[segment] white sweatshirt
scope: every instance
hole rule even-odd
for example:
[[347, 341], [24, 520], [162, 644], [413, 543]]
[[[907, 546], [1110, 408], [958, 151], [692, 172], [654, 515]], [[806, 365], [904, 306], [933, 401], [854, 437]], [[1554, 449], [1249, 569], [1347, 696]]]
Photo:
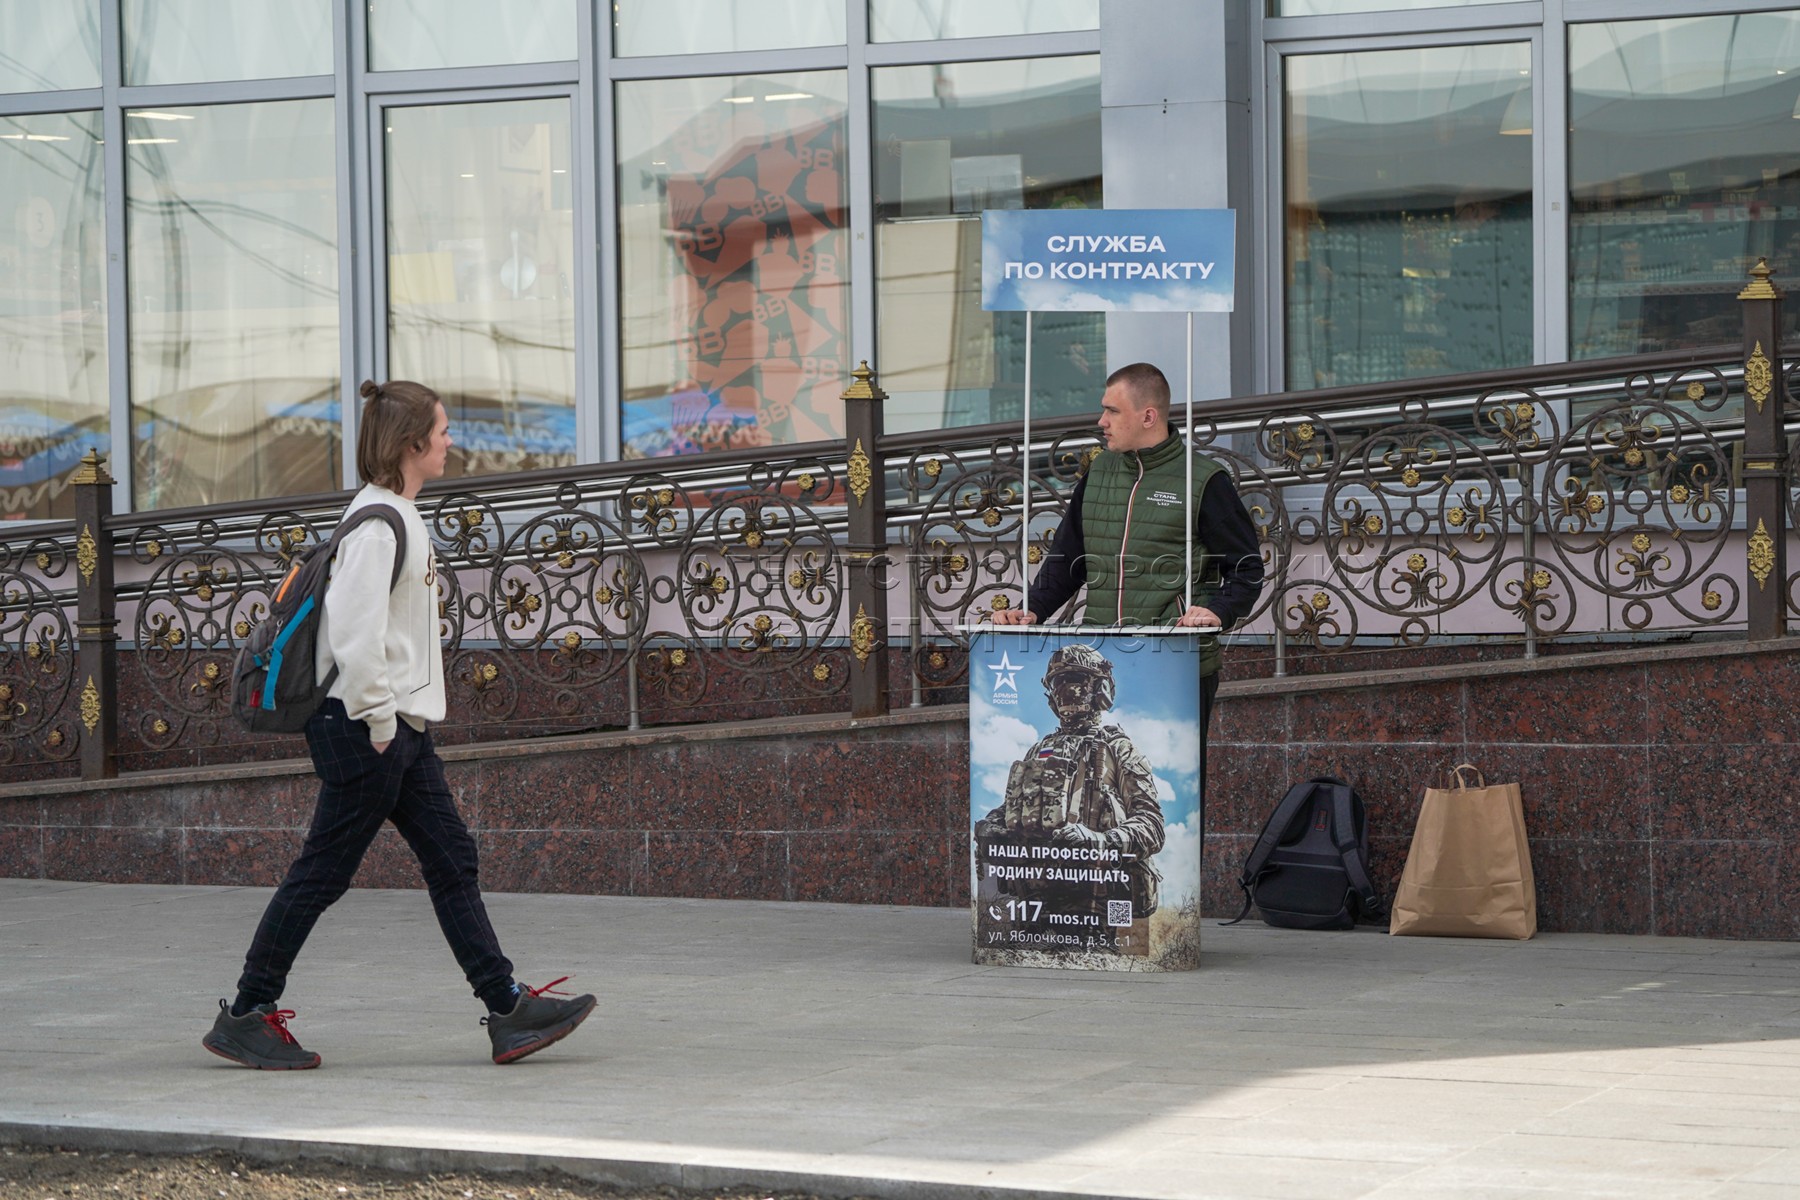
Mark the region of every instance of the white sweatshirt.
[[340, 671], [328, 694], [343, 701], [349, 718], [367, 721], [372, 742], [391, 741], [400, 717], [417, 731], [444, 717], [446, 704], [436, 582], [436, 564], [430, 537], [413, 502], [385, 488], [370, 483], [354, 497], [345, 515], [371, 504], [387, 504], [400, 512], [407, 530], [407, 564], [390, 592], [396, 541], [389, 525], [372, 519], [349, 533], [339, 547], [325, 602], [315, 665], [322, 679], [335, 664]]

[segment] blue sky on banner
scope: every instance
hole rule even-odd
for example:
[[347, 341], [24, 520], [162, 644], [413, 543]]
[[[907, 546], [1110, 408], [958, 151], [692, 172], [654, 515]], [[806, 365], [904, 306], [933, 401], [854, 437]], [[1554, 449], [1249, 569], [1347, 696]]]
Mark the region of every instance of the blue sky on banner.
[[1047, 704], [1042, 681], [1051, 655], [1060, 645], [1082, 641], [1097, 648], [1114, 665], [1115, 704], [1102, 721], [1121, 726], [1150, 764], [1167, 824], [1189, 823], [1196, 814], [1198, 790], [1198, 639], [1182, 636], [1147, 638], [978, 635], [971, 642], [971, 818], [978, 818], [1003, 801], [1008, 770], [1041, 737], [1055, 731], [1059, 723]]
[[983, 212], [983, 309], [991, 311], [1147, 311], [1226, 312], [1233, 308], [1235, 215], [1231, 210], [1175, 209], [1165, 210], [991, 210]]

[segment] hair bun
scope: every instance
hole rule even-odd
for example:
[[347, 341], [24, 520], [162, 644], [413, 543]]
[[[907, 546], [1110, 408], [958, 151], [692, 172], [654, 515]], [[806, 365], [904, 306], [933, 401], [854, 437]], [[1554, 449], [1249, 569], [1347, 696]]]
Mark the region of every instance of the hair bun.
[[373, 400], [380, 394], [381, 388], [372, 380], [364, 380], [359, 388], [359, 394], [366, 400]]

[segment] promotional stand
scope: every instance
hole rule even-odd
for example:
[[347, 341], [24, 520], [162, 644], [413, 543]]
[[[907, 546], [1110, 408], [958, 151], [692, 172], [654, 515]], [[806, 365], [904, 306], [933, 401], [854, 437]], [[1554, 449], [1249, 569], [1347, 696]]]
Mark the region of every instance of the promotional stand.
[[970, 802], [973, 959], [978, 964], [1122, 970], [1184, 970], [1198, 968], [1200, 951], [1200, 648], [1216, 631], [1166, 627], [998, 626], [963, 626], [970, 637]]
[[[1217, 628], [1017, 625], [959, 626], [969, 637], [971, 884], [974, 961], [979, 964], [1156, 971], [1197, 969], [1200, 958], [1202, 648]], [[1031, 314], [1035, 311], [1184, 311], [1188, 313], [1186, 443], [1193, 445], [1193, 312], [1232, 311], [1234, 216], [1229, 210], [1032, 210], [983, 213], [983, 309], [1026, 312], [1019, 569], [1029, 560], [1031, 536]], [[1194, 529], [1191, 453], [1183, 499], [1186, 529]], [[1193, 586], [1192, 538], [1187, 539], [1184, 578]]]

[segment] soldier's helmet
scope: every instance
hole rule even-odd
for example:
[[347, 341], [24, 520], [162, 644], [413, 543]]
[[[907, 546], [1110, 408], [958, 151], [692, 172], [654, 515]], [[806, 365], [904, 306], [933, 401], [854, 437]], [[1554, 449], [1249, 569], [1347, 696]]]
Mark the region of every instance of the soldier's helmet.
[[1096, 715], [1112, 707], [1116, 695], [1112, 664], [1092, 646], [1077, 643], [1061, 647], [1051, 656], [1043, 682], [1051, 708], [1060, 719]]

